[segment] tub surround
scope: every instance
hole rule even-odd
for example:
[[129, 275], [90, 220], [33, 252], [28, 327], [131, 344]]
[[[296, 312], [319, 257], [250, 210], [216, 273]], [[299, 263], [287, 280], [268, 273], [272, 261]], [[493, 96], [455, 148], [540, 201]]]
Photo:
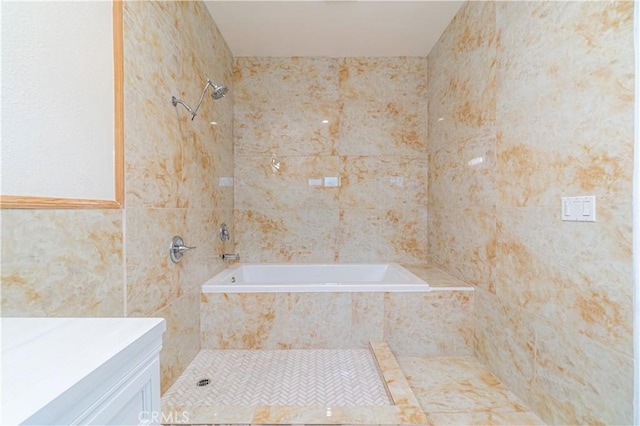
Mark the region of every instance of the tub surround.
[[474, 334], [473, 317], [474, 296], [472, 287], [434, 268], [414, 268], [413, 272], [432, 287], [432, 291], [424, 293], [395, 293], [391, 292], [367, 293], [207, 293], [201, 294], [201, 347], [206, 349], [351, 348], [365, 348], [372, 339], [387, 341], [394, 353], [400, 356], [459, 356], [472, 355]]
[[[234, 76], [235, 98], [234, 122], [235, 156], [235, 221], [237, 229], [236, 248], [246, 262], [391, 262], [425, 264], [427, 244], [426, 183], [427, 178], [426, 65], [425, 58], [406, 57], [392, 58], [269, 58], [235, 57]], [[325, 185], [325, 177], [339, 178], [336, 186]], [[278, 170], [271, 167], [274, 157], [279, 164]]]
[[[632, 424], [633, 391], [631, 222], [633, 137], [633, 2], [470, 2], [464, 5], [428, 56], [429, 150], [429, 263], [475, 286], [475, 355], [549, 424]], [[590, 224], [560, 221], [561, 196], [597, 195], [598, 221]]]

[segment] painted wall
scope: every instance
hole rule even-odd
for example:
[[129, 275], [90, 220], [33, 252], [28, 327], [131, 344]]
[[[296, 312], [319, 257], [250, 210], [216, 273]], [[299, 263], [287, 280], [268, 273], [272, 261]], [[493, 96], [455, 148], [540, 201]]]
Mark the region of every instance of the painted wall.
[[[207, 77], [232, 89], [232, 61], [231, 54], [204, 5], [197, 2], [126, 2], [124, 10], [125, 74], [125, 149], [126, 207], [122, 210], [2, 210], [2, 316], [120, 316], [165, 317], [168, 326], [161, 355], [162, 387], [166, 389], [200, 349], [199, 285], [224, 267], [218, 255], [233, 248], [233, 240], [224, 244], [217, 237], [218, 225], [225, 220], [231, 227], [233, 218], [233, 188], [219, 185], [220, 177], [233, 176], [233, 100], [230, 96], [216, 102], [206, 98], [195, 120], [181, 107], [171, 106], [171, 95], [176, 96], [195, 106]], [[178, 234], [197, 249], [186, 254], [181, 264], [170, 263], [167, 247], [173, 236]]]
[[[113, 13], [112, 2], [3, 2], [1, 19], [2, 91], [2, 191], [3, 195], [35, 196], [115, 200], [114, 151], [114, 96]], [[74, 25], [60, 25], [60, 22], [68, 22]]]
[[[633, 137], [633, 2], [502, 2], [469, 2], [461, 9], [428, 57], [429, 101], [429, 262], [476, 286], [476, 355], [547, 422], [554, 424], [631, 424], [633, 383], [631, 222]], [[560, 222], [561, 196], [597, 195], [597, 223]]]
[[[244, 261], [253, 262], [321, 262], [396, 261], [408, 264], [425, 264], [427, 248], [426, 181], [427, 177], [426, 58], [240, 58], [235, 59], [234, 76], [235, 198], [236, 248]], [[340, 186], [324, 186], [324, 177], [340, 178]]]

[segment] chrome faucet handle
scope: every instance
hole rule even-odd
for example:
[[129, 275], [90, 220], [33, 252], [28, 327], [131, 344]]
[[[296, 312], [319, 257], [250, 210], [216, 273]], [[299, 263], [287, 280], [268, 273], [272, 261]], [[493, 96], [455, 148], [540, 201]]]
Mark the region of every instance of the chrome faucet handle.
[[175, 236], [172, 240], [169, 248], [171, 261], [172, 260], [175, 264], [181, 261], [184, 253], [189, 250], [195, 249], [197, 247], [192, 247], [184, 245], [183, 239], [179, 236]]
[[230, 254], [226, 253], [221, 255], [222, 260], [225, 261], [231, 260], [235, 261], [239, 261], [240, 259], [240, 255], [236, 253], [237, 254]]
[[180, 253], [183, 253], [189, 250], [197, 248], [198, 247], [193, 246], [193, 247], [181, 245], [180, 246], [176, 246], [175, 245], [174, 250], [176, 250]]

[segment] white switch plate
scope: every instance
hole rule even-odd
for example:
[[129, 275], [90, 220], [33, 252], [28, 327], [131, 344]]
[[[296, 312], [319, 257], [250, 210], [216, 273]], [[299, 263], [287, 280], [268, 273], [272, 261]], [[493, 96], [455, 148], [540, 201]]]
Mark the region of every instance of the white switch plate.
[[338, 187], [339, 185], [339, 178], [337, 177], [324, 177], [324, 186], [327, 187]]
[[562, 197], [562, 208], [561, 221], [575, 221], [596, 222], [596, 196], [578, 196], [576, 197]]
[[219, 186], [222, 187], [232, 187], [234, 183], [234, 178], [232, 177], [220, 177], [219, 180]]

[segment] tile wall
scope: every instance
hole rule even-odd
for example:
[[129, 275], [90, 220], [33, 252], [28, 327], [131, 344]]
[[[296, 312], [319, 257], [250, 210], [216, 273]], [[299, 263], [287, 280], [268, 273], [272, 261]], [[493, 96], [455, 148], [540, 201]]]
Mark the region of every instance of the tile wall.
[[370, 341], [386, 341], [397, 356], [457, 356], [473, 354], [473, 291], [434, 291], [424, 293], [315, 293], [203, 294], [201, 310], [202, 349], [336, 349], [367, 348]]
[[[358, 262], [393, 261], [408, 264], [425, 264], [427, 248], [427, 181], [426, 58], [401, 57], [395, 58], [268, 58], [240, 57], [235, 59], [234, 73], [235, 101], [234, 131], [235, 145], [235, 197], [236, 249], [246, 262]], [[339, 177], [339, 186], [324, 186], [324, 177]]]
[[[634, 71], [632, 2], [469, 2], [461, 9], [428, 57], [429, 101], [429, 262], [476, 286], [476, 355], [549, 424], [631, 424], [633, 387], [631, 223]], [[597, 223], [560, 222], [561, 196], [597, 195]]]
[[[195, 108], [207, 77], [217, 84], [227, 85], [233, 93], [232, 55], [203, 2], [126, 2], [124, 15], [125, 35], [125, 94], [126, 222], [125, 242], [126, 250], [126, 316], [162, 316], [169, 322], [161, 357], [163, 390], [169, 386], [200, 350], [200, 285], [225, 267], [219, 257], [220, 253], [233, 250], [233, 241], [222, 243], [218, 236], [218, 227], [225, 221], [233, 229], [233, 187], [220, 185], [220, 178], [233, 177], [233, 95], [214, 101], [207, 94], [195, 119], [181, 106], [171, 106], [171, 95], [176, 96]], [[168, 257], [168, 245], [174, 235], [181, 235], [187, 245], [196, 246], [196, 250], [186, 253], [181, 263], [173, 264]]]
[[85, 316], [119, 317], [124, 315], [123, 292], [124, 275], [123, 266], [123, 212], [119, 210], [14, 210], [2, 209], [1, 214], [1, 304], [2, 316], [9, 317], [40, 316], [44, 317]]
[[[207, 77], [233, 90], [232, 55], [202, 2], [124, 2], [125, 107], [125, 149], [126, 207], [121, 210], [2, 210], [2, 316], [128, 316], [163, 317], [168, 321], [161, 354], [162, 388], [166, 389], [200, 349], [199, 286], [212, 275], [225, 267], [219, 259], [221, 252], [233, 250], [233, 240], [224, 244], [216, 237], [219, 224], [224, 221], [233, 229], [233, 187], [220, 186], [220, 178], [233, 176], [233, 95], [217, 101], [206, 97], [195, 120], [191, 121], [186, 109], [171, 106], [171, 96], [175, 95], [195, 107]], [[182, 235], [188, 245], [198, 246], [196, 250], [186, 254], [181, 264], [170, 263], [167, 247], [174, 235]]]

